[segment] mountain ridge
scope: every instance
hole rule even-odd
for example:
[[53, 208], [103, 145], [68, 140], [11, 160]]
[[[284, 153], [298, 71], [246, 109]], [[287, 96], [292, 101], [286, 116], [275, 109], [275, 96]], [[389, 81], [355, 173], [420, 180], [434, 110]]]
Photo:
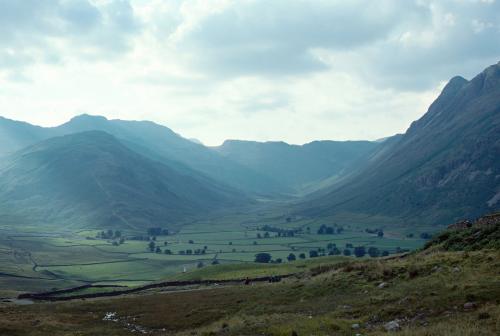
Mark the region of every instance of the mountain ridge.
[[0, 165], [0, 199], [2, 218], [8, 223], [10, 217], [25, 223], [45, 223], [65, 227], [91, 227], [95, 228], [110, 227], [124, 227], [135, 230], [155, 226], [175, 227], [189, 219], [223, 207], [237, 205], [247, 201], [245, 197], [230, 189], [201, 181], [193, 176], [180, 174], [175, 170], [157, 161], [151, 160], [129, 149], [110, 134], [100, 131], [91, 131], [51, 138], [24, 149], [6, 158]]
[[343, 211], [395, 216], [406, 221], [438, 224], [457, 220], [459, 218], [476, 217], [483, 213], [494, 211], [500, 205], [488, 203], [500, 190], [499, 181], [495, 176], [499, 176], [500, 130], [500, 63], [489, 67], [469, 81], [456, 78], [452, 79], [440, 96], [433, 102], [424, 116], [412, 124], [404, 135], [394, 141], [386, 151], [375, 160], [371, 160], [363, 170], [317, 197], [312, 197], [302, 204], [297, 212], [312, 215], [325, 215]]

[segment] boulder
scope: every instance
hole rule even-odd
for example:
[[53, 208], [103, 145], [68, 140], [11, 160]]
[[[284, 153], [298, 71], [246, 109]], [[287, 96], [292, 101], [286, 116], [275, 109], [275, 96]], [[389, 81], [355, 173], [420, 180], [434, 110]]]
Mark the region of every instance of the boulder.
[[385, 282], [383, 282], [379, 284], [378, 287], [378, 288], [382, 289], [386, 287], [387, 287], [388, 284]]
[[400, 330], [401, 328], [398, 322], [399, 321], [394, 320], [389, 322], [388, 321], [385, 325], [384, 323], [384, 329], [389, 332], [392, 332]]
[[469, 302], [465, 303], [463, 307], [464, 307], [464, 309], [468, 310], [475, 309], [477, 306], [477, 304], [473, 302]]

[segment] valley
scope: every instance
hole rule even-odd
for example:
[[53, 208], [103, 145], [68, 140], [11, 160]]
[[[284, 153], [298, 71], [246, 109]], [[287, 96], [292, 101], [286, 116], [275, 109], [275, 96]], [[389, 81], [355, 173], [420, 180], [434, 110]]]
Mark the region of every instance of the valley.
[[424, 116], [413, 123], [406, 132], [378, 141], [314, 141], [305, 145], [229, 140], [214, 148], [186, 139], [164, 126], [146, 121], [126, 121], [81, 114], [60, 126], [44, 128], [0, 117], [0, 144], [0, 334], [15, 335], [77, 335], [124, 335], [136, 333], [155, 335], [344, 335], [361, 334], [374, 335], [398, 330], [404, 335], [491, 335], [498, 329], [499, 252], [500, 110], [500, 63], [490, 66], [469, 81], [456, 76], [446, 86]]
[[294, 274], [276, 283], [253, 282], [245, 286], [243, 282], [196, 285], [176, 289], [154, 288], [120, 297], [26, 304], [3, 303], [0, 307], [0, 332], [10, 335], [66, 335], [77, 329], [80, 335], [132, 335], [138, 333], [152, 335], [328, 335], [351, 335], [356, 332], [365, 335], [382, 335], [388, 332], [414, 336], [433, 335], [492, 335], [498, 331], [500, 289], [498, 244], [499, 226], [497, 221], [484, 225], [473, 224], [471, 228], [453, 228], [436, 237], [421, 250], [407, 255], [387, 258], [361, 259], [333, 256], [283, 264], [219, 265], [187, 272], [177, 279], [192, 280], [216, 279], [221, 280], [268, 274]]
[[[287, 223], [285, 216], [279, 216], [269, 208], [240, 209], [237, 213], [218, 214], [184, 225], [179, 231], [155, 237], [155, 248], [152, 252], [149, 247], [150, 240], [134, 240], [133, 236], [147, 236], [147, 232], [123, 230], [122, 235], [127, 238], [119, 246], [112, 243], [116, 240], [95, 238], [100, 230], [80, 230], [49, 234], [36, 228], [26, 231], [13, 231], [3, 226], [0, 246], [2, 271], [0, 277], [0, 295], [12, 296], [25, 291], [43, 291], [87, 284], [98, 284], [136, 286], [164, 279], [170, 279], [201, 267], [210, 267], [214, 262], [222, 264], [235, 264], [242, 263], [253, 264], [257, 253], [269, 253], [275, 262], [279, 259], [285, 264], [291, 252], [298, 261], [302, 253], [309, 261], [311, 251], [317, 251], [319, 256], [331, 254], [334, 245], [342, 255], [346, 249], [353, 256], [353, 248], [357, 246], [376, 247], [380, 254], [384, 251], [392, 254], [421, 247], [425, 242], [420, 236], [426, 230], [425, 226], [415, 231], [406, 227], [386, 229], [382, 238], [375, 233], [367, 233], [366, 229], [377, 223], [377, 218], [361, 219], [345, 224], [341, 233], [331, 234], [317, 234], [321, 224], [336, 223], [335, 221], [299, 219]], [[292, 237], [279, 236], [276, 232], [264, 230], [265, 226], [287, 230], [303, 230]], [[378, 223], [382, 229], [387, 225], [379, 219]]]

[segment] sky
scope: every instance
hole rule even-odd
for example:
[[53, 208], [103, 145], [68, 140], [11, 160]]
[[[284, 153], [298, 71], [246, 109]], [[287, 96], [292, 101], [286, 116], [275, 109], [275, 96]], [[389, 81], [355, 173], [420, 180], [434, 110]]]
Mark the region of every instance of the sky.
[[500, 59], [500, 1], [488, 0], [225, 0], [0, 0], [0, 116], [46, 126], [59, 125], [80, 114], [102, 115], [112, 119], [150, 120], [166, 126], [187, 138], [196, 138], [208, 145], [218, 145], [228, 138], [263, 141], [276, 140], [299, 144], [317, 140], [373, 140], [406, 131], [412, 121], [422, 116], [448, 80], [457, 74], [469, 79]]

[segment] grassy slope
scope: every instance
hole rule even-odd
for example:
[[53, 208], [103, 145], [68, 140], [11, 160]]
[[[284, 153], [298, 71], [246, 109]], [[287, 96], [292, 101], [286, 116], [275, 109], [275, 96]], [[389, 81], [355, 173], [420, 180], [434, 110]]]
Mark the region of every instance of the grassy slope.
[[[380, 260], [355, 260], [344, 262], [336, 259], [318, 258], [324, 262], [321, 268], [311, 267], [300, 277], [275, 284], [213, 288], [173, 293], [154, 292], [142, 295], [119, 298], [52, 304], [38, 304], [27, 306], [11, 306], [0, 308], [0, 334], [13, 335], [93, 335], [97, 334], [116, 335], [133, 334], [125, 323], [137, 324], [153, 335], [173, 334], [178, 335], [292, 335], [293, 330], [299, 335], [351, 335], [355, 333], [374, 335], [383, 333], [383, 323], [399, 318], [405, 335], [489, 335], [498, 333], [500, 286], [500, 273], [499, 252], [492, 250], [471, 252], [424, 252], [402, 259]], [[246, 270], [225, 267], [218, 268], [221, 278], [232, 272], [242, 272]], [[106, 312], [118, 312], [119, 322], [101, 320]], [[471, 301], [477, 303], [477, 308], [465, 310], [463, 304]], [[213, 276], [206, 269], [192, 277]], [[353, 323], [360, 323], [362, 329], [354, 331], [350, 328]], [[382, 281], [388, 284], [385, 288], [377, 288]]]

